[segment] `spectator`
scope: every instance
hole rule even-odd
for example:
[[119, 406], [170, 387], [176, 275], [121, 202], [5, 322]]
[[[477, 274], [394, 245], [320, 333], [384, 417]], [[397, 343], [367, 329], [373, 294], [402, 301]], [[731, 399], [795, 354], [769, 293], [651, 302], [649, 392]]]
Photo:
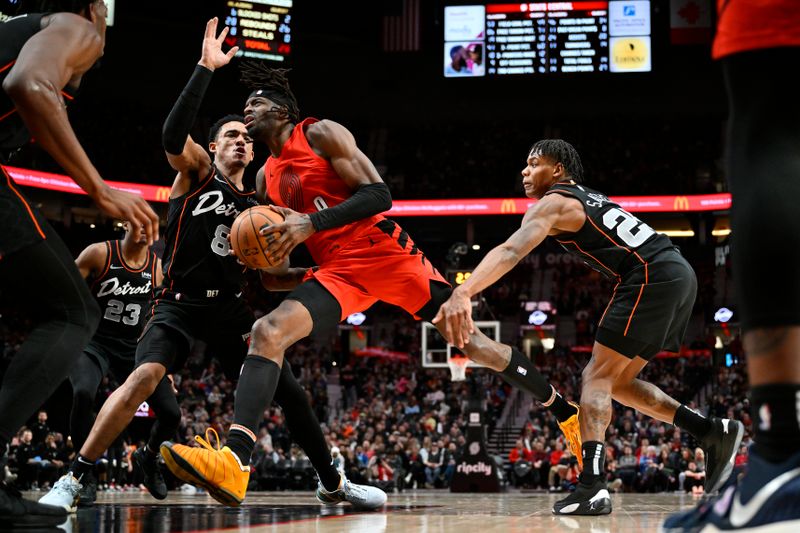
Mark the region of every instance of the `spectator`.
[[37, 418], [37, 422], [30, 428], [32, 432], [34, 445], [39, 445], [44, 443], [47, 436], [51, 431], [47, 423], [48, 417], [47, 412], [43, 410], [38, 412]]
[[442, 443], [438, 440], [432, 444], [428, 457], [428, 459], [425, 464], [426, 487], [430, 488], [441, 487], [443, 479], [444, 452], [441, 447]]
[[622, 482], [624, 489], [629, 492], [634, 490], [637, 485], [638, 471], [637, 466], [638, 462], [632, 450], [631, 446], [625, 446], [623, 454], [619, 459], [617, 463], [617, 473]]

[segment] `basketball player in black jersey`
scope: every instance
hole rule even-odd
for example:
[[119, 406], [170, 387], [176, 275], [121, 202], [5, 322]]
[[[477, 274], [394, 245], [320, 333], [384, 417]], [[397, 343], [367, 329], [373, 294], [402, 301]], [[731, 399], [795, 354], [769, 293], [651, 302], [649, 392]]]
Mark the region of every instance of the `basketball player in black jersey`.
[[[28, 142], [32, 136], [92, 198], [103, 213], [132, 222], [138, 227], [144, 227], [150, 243], [158, 237], [158, 218], [147, 203], [139, 197], [112, 189], [106, 185], [80, 145], [70, 125], [64, 105], [79, 84], [84, 73], [91, 68], [104, 52], [107, 8], [102, 1], [77, 0], [65, 1], [46, 1], [48, 14], [35, 14], [37, 2], [21, 2], [30, 14], [10, 19], [0, 25], [0, 166], [8, 162], [8, 155]], [[30, 204], [4, 169], [0, 171], [0, 290], [5, 298], [12, 298], [27, 309], [35, 325], [7, 370], [0, 388], [0, 461], [4, 462], [9, 440], [22, 424], [52, 393], [65, 377], [93, 334], [99, 319], [99, 311], [63, 242], [35, 208]], [[25, 501], [4, 485], [0, 485], [0, 526], [48, 526], [64, 520], [64, 511]]]
[[[93, 411], [95, 397], [102, 379], [111, 372], [118, 383], [124, 382], [133, 370], [136, 345], [143, 328], [146, 314], [155, 287], [162, 283], [161, 260], [148, 248], [145, 233], [132, 231], [130, 225], [125, 223], [126, 233], [123, 239], [90, 244], [76, 259], [76, 264], [100, 307], [102, 317], [98, 329], [68, 377], [73, 388], [73, 401], [70, 420], [70, 434], [76, 450], [80, 450], [89, 433], [93, 419], [87, 415]], [[134, 455], [135, 464], [144, 470], [144, 483], [154, 497], [162, 500], [166, 495], [166, 486], [158, 470], [143, 460], [144, 449], [137, 449]], [[160, 409], [160, 416], [152, 428], [152, 434], [161, 435], [160, 427], [166, 427], [169, 431], [180, 423], [180, 410]], [[96, 480], [92, 474], [81, 480], [80, 505], [91, 505], [96, 497]], [[174, 394], [170, 383], [165, 380], [148, 399], [148, 403], [173, 405], [170, 399]], [[166, 395], [166, 402], [159, 401], [160, 395]]]
[[[230, 360], [222, 362], [237, 373], [247, 352], [246, 343], [255, 318], [241, 297], [245, 268], [231, 255], [228, 237], [231, 225], [240, 212], [257, 204], [254, 191], [245, 189], [242, 182], [245, 168], [253, 159], [252, 143], [240, 116], [225, 116], [212, 126], [208, 145], [214, 159], [188, 135], [214, 70], [227, 64], [238, 49], [221, 52], [227, 28], [217, 38], [215, 17], [207, 24], [202, 57], [193, 75], [164, 124], [163, 139], [168, 162], [178, 172], [171, 191], [164, 258], [164, 282], [157, 290], [135, 356], [136, 368], [124, 384], [108, 398], [98, 416], [87, 440], [67, 475], [63, 476], [46, 497], [71, 510], [80, 488], [78, 480], [90, 472], [93, 464], [129, 423], [141, 402], [149, 398], [169, 370], [181, 368], [188, 355], [189, 348], [194, 339], [210, 340], [229, 349]], [[318, 421], [303, 389], [297, 382], [288, 364], [284, 366], [275, 400], [284, 410], [287, 426], [293, 438], [305, 451], [326, 486], [339, 486], [340, 475], [334, 466]], [[152, 436], [145, 449], [146, 461], [155, 461], [161, 441], [154, 441]], [[160, 419], [162, 413], [153, 406]]]
[[696, 280], [693, 270], [670, 240], [612, 202], [606, 196], [580, 184], [583, 170], [579, 155], [572, 145], [562, 140], [542, 140], [533, 145], [522, 173], [526, 196], [540, 200], [524, 215], [522, 226], [503, 244], [490, 251], [465, 283], [454, 289], [452, 296], [441, 308], [434, 322], [445, 322], [448, 339], [461, 348], [474, 328], [471, 317], [470, 296], [488, 287], [509, 271], [548, 236], [553, 237], [569, 252], [578, 256], [591, 268], [617, 281], [613, 295], [600, 321], [591, 359], [583, 371], [580, 419], [582, 441], [583, 469], [578, 487], [571, 495], [555, 504], [553, 512], [557, 514], [608, 514], [612, 509], [604, 472], [605, 432], [612, 415], [612, 398], [649, 416], [685, 429], [702, 444], [706, 452], [707, 464], [705, 485], [708, 492], [716, 490], [729, 476], [744, 428], [740, 422], [727, 419], [707, 418], [680, 404], [653, 385], [636, 378], [648, 361], [662, 350], [679, 351], [695, 300]]

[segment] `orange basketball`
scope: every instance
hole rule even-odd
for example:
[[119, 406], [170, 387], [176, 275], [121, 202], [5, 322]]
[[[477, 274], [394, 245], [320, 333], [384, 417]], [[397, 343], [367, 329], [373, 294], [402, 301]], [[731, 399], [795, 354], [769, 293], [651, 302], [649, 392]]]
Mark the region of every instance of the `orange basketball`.
[[249, 268], [254, 269], [268, 268], [280, 264], [271, 262], [266, 253], [268, 242], [259, 232], [262, 227], [282, 222], [284, 217], [266, 206], [260, 205], [247, 209], [239, 214], [231, 228], [230, 239], [233, 251], [237, 258]]

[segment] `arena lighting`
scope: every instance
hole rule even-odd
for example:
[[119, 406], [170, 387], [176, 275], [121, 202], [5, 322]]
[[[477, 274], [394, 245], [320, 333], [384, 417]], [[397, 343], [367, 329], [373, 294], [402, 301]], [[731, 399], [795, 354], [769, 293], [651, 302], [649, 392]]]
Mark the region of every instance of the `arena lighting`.
[[366, 315], [360, 312], [351, 314], [347, 317], [346, 322], [351, 325], [355, 326], [359, 326], [364, 323], [366, 319]]
[[671, 237], [693, 237], [696, 233], [692, 230], [665, 230], [658, 232]]
[[721, 229], [716, 229], [712, 230], [712, 236], [719, 237], [727, 236], [731, 234], [731, 229], [729, 228], [723, 228]]
[[[414, 216], [465, 216], [488, 215], [523, 215], [536, 200], [525, 198], [481, 198], [479, 199], [437, 199], [415, 200], [394, 200], [392, 209], [386, 213], [391, 217]], [[683, 212], [728, 211], [731, 206], [731, 195], [727, 193], [694, 195], [610, 197], [613, 201], [629, 212]], [[77, 194], [85, 194], [76, 183], [66, 176], [10, 166], [4, 168], [18, 185]], [[149, 201], [164, 203], [169, 201], [170, 187], [128, 182], [105, 181], [110, 187], [139, 195]]]
[[478, 251], [476, 250], [480, 250], [480, 248], [481, 248], [479, 244], [474, 244], [473, 246], [472, 244], [472, 249]]
[[106, 5], [108, 13], [106, 19], [107, 26], [114, 26], [115, 10], [115, 0], [105, 0]]
[[714, 319], [716, 322], [725, 323], [729, 322], [732, 317], [734, 313], [729, 309], [725, 307], [721, 307], [715, 312]]
[[530, 315], [528, 319], [529, 324], [536, 325], [534, 326], [539, 326], [543, 324], [547, 321], [547, 314], [539, 310], [534, 310]]

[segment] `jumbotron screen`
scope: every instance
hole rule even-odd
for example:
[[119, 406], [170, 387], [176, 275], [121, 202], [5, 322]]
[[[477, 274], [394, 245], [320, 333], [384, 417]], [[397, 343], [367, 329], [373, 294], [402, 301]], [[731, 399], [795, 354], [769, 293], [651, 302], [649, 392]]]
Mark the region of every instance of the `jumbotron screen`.
[[291, 52], [291, 10], [294, 0], [226, 0], [227, 11], [224, 20], [230, 31], [225, 42], [230, 46], [239, 46], [238, 56], [279, 61], [284, 61]]
[[491, 77], [520, 74], [553, 74], [599, 72], [622, 73], [651, 71], [651, 6], [649, 1], [612, 1], [547, 2], [537, 3], [490, 3], [446, 6], [444, 16], [443, 72], [446, 77]]

